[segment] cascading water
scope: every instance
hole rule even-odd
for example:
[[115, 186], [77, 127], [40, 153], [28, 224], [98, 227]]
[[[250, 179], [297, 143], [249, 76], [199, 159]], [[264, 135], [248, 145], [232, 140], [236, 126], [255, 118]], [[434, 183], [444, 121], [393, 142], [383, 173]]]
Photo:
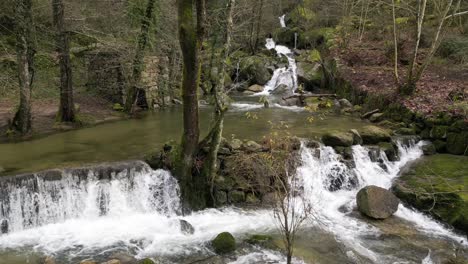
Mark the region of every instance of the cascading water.
[[[297, 88], [297, 65], [294, 56], [293, 52], [287, 47], [282, 45], [277, 45], [272, 38], [267, 38], [265, 46], [268, 50], [274, 49], [279, 57], [286, 57], [288, 61], [288, 66], [279, 68], [274, 71], [272, 77], [264, 87], [263, 91], [254, 95], [254, 96], [265, 95], [270, 95], [272, 91], [273, 91], [281, 85], [284, 85], [290, 89], [292, 94]], [[282, 27], [286, 27], [285, 20], [285, 14], [279, 18]]]
[[[139, 164], [139, 169], [126, 169], [103, 178], [101, 174], [92, 170], [82, 173], [61, 172], [60, 177], [29, 177], [20, 183], [7, 180], [2, 182], [0, 198], [1, 218], [8, 221], [9, 233], [0, 236], [0, 251], [29, 247], [50, 253], [70, 255], [78, 259], [95, 256], [114, 248], [131, 248], [138, 257], [184, 255], [210, 251], [205, 243], [221, 232], [228, 231], [237, 236], [249, 233], [266, 233], [275, 231], [275, 223], [271, 210], [247, 210], [232, 208], [210, 209], [184, 216], [179, 215], [178, 187], [176, 181], [168, 172], [160, 170], [154, 171], [147, 166]], [[301, 166], [297, 169], [296, 176], [301, 183], [301, 191], [314, 209], [315, 219], [310, 225], [332, 235], [346, 249], [345, 256], [351, 260], [360, 255], [374, 263], [394, 263], [405, 259], [382, 254], [368, 238], [380, 236], [381, 231], [354, 214], [355, 196], [360, 187], [372, 184], [387, 188], [405, 164], [422, 156], [421, 143], [405, 145], [398, 143], [400, 161], [390, 162], [382, 151], [377, 162], [372, 161], [367, 147], [353, 146], [353, 164], [345, 164], [340, 156], [331, 148], [323, 146], [313, 149], [301, 147]], [[396, 216], [410, 223], [426, 237], [441, 237], [459, 241], [463, 239], [422, 214], [400, 205]], [[239, 257], [232, 263], [284, 263], [284, 258], [278, 253], [260, 248], [256, 248]], [[195, 232], [191, 234], [183, 233], [179, 219], [184, 219], [193, 225]], [[430, 263], [431, 257], [427, 250], [418, 260]]]

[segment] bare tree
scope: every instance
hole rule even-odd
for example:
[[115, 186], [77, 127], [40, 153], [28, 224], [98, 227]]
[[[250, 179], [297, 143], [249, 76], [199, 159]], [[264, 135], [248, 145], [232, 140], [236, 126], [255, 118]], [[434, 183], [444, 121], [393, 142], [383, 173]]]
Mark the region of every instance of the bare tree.
[[53, 0], [52, 3], [53, 15], [53, 19], [56, 30], [56, 48], [59, 56], [60, 72], [60, 102], [58, 116], [58, 120], [61, 122], [76, 122], [73, 96], [72, 71], [70, 59], [69, 42], [67, 33], [65, 29], [64, 20], [64, 7], [63, 0]]
[[34, 68], [33, 63], [35, 51], [33, 46], [32, 35], [33, 22], [31, 13], [32, 1], [30, 0], [17, 0], [15, 9], [16, 33], [16, 47], [18, 67], [19, 87], [20, 102], [18, 109], [10, 126], [14, 130], [24, 135], [31, 131], [31, 92], [34, 75]]
[[[273, 212], [283, 239], [285, 246], [287, 260], [287, 264], [291, 263], [294, 252], [294, 245], [297, 233], [308, 218], [309, 219], [312, 215], [312, 208], [300, 191], [300, 184], [296, 176], [287, 177], [287, 179], [283, 179], [278, 176], [275, 182], [276, 186], [275, 194], [276, 196], [274, 208]], [[285, 180], [289, 180], [289, 182], [285, 184]]]

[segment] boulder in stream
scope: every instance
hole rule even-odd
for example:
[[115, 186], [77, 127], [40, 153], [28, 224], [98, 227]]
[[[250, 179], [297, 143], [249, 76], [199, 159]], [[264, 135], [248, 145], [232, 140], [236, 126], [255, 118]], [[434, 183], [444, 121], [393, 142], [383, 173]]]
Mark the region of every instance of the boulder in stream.
[[380, 187], [371, 185], [363, 188], [359, 191], [356, 198], [358, 210], [363, 214], [371, 218], [376, 219], [385, 219], [393, 215], [398, 209], [399, 201], [397, 197], [390, 191]]
[[194, 234], [195, 230], [193, 226], [187, 221], [182, 219], [179, 220], [180, 228], [181, 232], [186, 235]]
[[322, 141], [326, 146], [337, 147], [339, 146], [343, 147], [347, 147], [352, 146], [354, 141], [353, 134], [346, 132], [330, 132], [322, 136]]
[[364, 127], [359, 130], [359, 133], [361, 136], [364, 144], [377, 144], [380, 142], [390, 142], [391, 140], [391, 136], [389, 131], [376, 126], [369, 125]]
[[264, 87], [260, 85], [256, 84], [252, 85], [246, 90], [256, 93], [262, 92], [264, 89]]
[[7, 220], [5, 219], [3, 219], [0, 223], [0, 234], [4, 234], [8, 233], [9, 229], [9, 225]]
[[214, 251], [218, 254], [226, 254], [235, 251], [236, 247], [236, 243], [235, 239], [230, 232], [224, 232], [219, 234], [218, 234], [214, 240], [213, 238], [212, 243], [211, 243], [214, 249]]

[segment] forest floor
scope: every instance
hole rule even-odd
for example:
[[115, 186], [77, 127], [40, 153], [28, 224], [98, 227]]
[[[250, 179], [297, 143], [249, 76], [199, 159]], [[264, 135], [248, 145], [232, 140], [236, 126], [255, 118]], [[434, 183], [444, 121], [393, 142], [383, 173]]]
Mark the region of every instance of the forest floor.
[[[431, 116], [441, 112], [448, 113], [452, 115], [459, 116], [467, 120], [468, 106], [468, 66], [457, 65], [446, 61], [441, 62], [436, 57], [433, 64], [426, 71], [418, 84], [415, 93], [407, 97], [396, 96], [396, 100], [414, 112], [418, 112], [426, 116]], [[386, 50], [384, 42], [368, 41], [360, 43], [351, 43], [347, 49], [337, 49], [333, 51], [334, 55], [338, 57], [344, 65], [341, 69], [341, 75], [355, 87], [372, 95], [395, 95], [397, 88], [395, 84], [393, 73], [393, 66]], [[399, 70], [401, 80], [404, 80], [406, 73], [408, 61], [400, 60]], [[402, 57], [409, 57], [409, 50], [405, 50]]]
[[[124, 114], [120, 112], [113, 111], [111, 103], [105, 100], [89, 94], [79, 92], [75, 94], [75, 104], [79, 106], [79, 110], [77, 115], [81, 124], [78, 126], [72, 126], [56, 124], [56, 114], [58, 110], [59, 102], [59, 98], [46, 98], [34, 99], [32, 103], [32, 126], [33, 133], [21, 139], [28, 139], [36, 137], [78, 128], [95, 125], [101, 123], [120, 120], [126, 118]], [[9, 120], [13, 118], [17, 102], [11, 98], [0, 99], [0, 141], [8, 141], [7, 133]]]

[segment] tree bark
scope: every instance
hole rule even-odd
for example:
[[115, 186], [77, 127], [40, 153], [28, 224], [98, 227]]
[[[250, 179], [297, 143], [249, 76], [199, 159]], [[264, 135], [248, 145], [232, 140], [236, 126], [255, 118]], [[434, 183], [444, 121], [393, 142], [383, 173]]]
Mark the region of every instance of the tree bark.
[[32, 39], [31, 39], [33, 24], [31, 10], [32, 4], [32, 0], [17, 0], [15, 10], [16, 32], [16, 47], [18, 67], [19, 89], [20, 101], [18, 109], [11, 124], [11, 128], [23, 135], [28, 134], [31, 130], [31, 92], [34, 73], [33, 63], [35, 51], [33, 47]]
[[183, 135], [182, 137], [180, 162], [178, 170], [180, 179], [183, 204], [186, 209], [189, 207], [196, 209], [203, 207], [206, 202], [200, 193], [204, 190], [198, 190], [197, 186], [202, 186], [207, 183], [201, 178], [194, 179], [192, 173], [192, 168], [194, 164], [194, 158], [197, 153], [200, 133], [199, 128], [198, 96], [197, 91], [199, 86], [200, 68], [200, 60], [199, 55], [203, 39], [204, 29], [204, 0], [196, 0], [197, 20], [196, 26], [193, 11], [195, 0], [178, 0], [178, 6], [179, 32], [179, 40], [183, 57], [183, 73], [182, 88], [183, 110]]
[[62, 0], [53, 0], [52, 3], [54, 25], [56, 28], [56, 49], [59, 57], [60, 73], [60, 103], [58, 115], [58, 121], [63, 122], [76, 122], [73, 96], [72, 73], [69, 50], [69, 43], [67, 34], [64, 23], [64, 6]]
[[[139, 87], [139, 83], [141, 79], [141, 75], [144, 68], [144, 53], [148, 42], [149, 36], [149, 30], [151, 22], [153, 18], [155, 4], [155, 0], [148, 0], [146, 9], [145, 14], [141, 22], [141, 29], [140, 34], [138, 38], [138, 44], [133, 63], [133, 67], [131, 81], [127, 94], [124, 111], [128, 113], [133, 113], [135, 105], [140, 101], [146, 101], [146, 96], [143, 90]], [[146, 103], [141, 106], [147, 107]]]

